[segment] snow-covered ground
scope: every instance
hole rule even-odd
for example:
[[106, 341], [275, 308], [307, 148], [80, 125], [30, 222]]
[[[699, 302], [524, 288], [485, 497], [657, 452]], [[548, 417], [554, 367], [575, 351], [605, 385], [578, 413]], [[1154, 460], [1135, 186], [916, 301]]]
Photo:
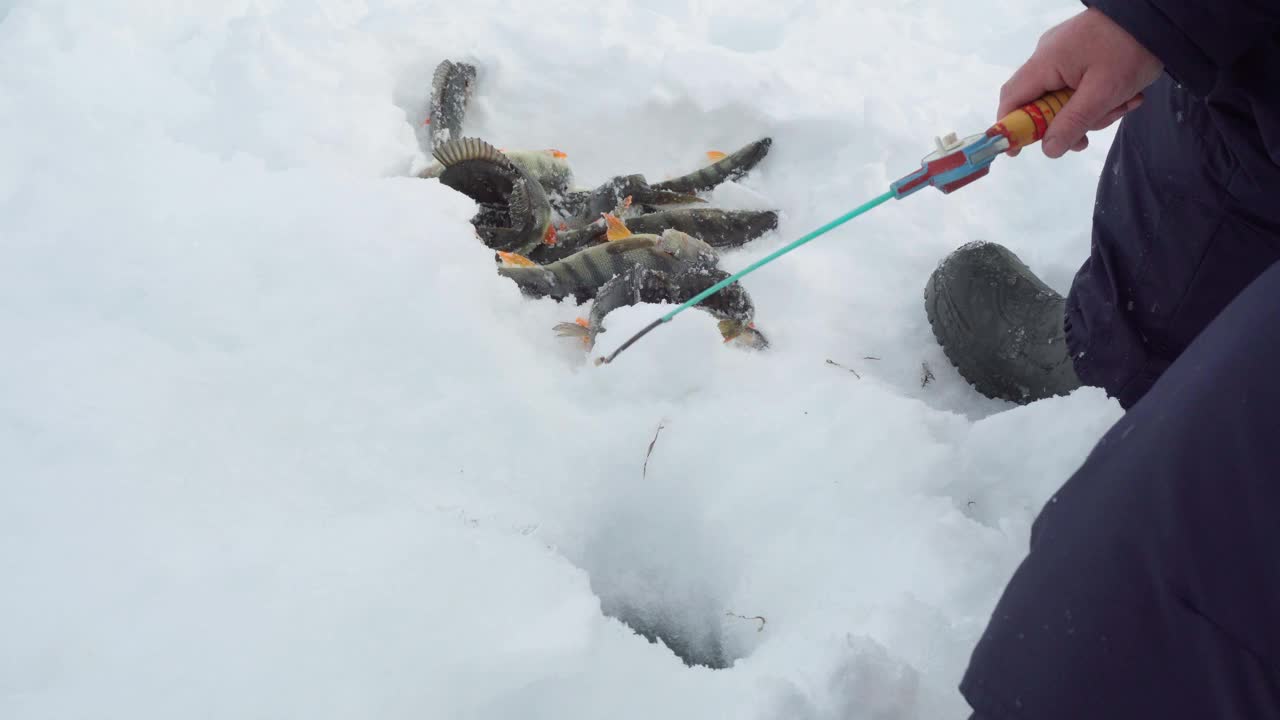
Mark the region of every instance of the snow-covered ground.
[[[494, 0], [236, 0], [172, 3], [126, 0], [0, 0], [0, 700], [0, 717], [15, 720], [90, 718], [963, 718], [968, 710], [954, 688], [1001, 588], [1025, 552], [1031, 519], [1121, 411], [1098, 390], [1020, 408], [981, 399], [947, 366], [925, 323], [921, 289], [945, 253], [974, 238], [1005, 242], [1062, 292], [1087, 251], [1089, 214], [1109, 132], [1086, 153], [1053, 163], [1036, 151], [998, 160], [992, 176], [950, 197], [931, 190], [883, 207], [745, 279], [773, 348], [762, 354], [723, 348], [709, 316], [688, 312], [600, 369], [550, 329], [584, 309], [523, 298], [471, 233], [472, 202], [435, 182], [409, 177], [425, 163], [416, 133], [433, 68], [443, 58], [475, 61], [482, 71], [466, 130], [505, 147], [566, 150], [583, 186], [629, 171], [665, 178], [766, 134], [776, 142], [758, 171], [714, 193], [719, 206], [779, 208], [781, 228], [722, 260], [733, 271], [877, 194], [916, 166], [942, 132], [978, 133], [992, 121], [999, 87], [1046, 27], [1080, 8], [1073, 0], [950, 3], [943, 0], [586, 0], [518, 4]], [[615, 312], [598, 349], [607, 351], [663, 310], [648, 305]], [[921, 387], [923, 362], [937, 379]]]

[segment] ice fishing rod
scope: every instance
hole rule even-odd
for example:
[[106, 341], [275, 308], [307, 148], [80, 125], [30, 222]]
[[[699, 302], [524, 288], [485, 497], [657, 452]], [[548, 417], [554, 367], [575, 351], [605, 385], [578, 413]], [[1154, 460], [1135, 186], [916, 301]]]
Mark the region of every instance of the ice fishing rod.
[[1073, 94], [1072, 90], [1060, 90], [1049, 94], [1008, 114], [984, 133], [960, 139], [954, 133], [935, 139], [936, 150], [922, 159], [920, 169], [893, 183], [888, 191], [828, 223], [710, 287], [643, 328], [606, 357], [597, 358], [596, 365], [607, 364], [645, 335], [742, 277], [892, 199], [903, 199], [928, 186], [949, 194], [986, 176], [996, 157], [1002, 153], [1034, 144], [1043, 138], [1053, 120]]

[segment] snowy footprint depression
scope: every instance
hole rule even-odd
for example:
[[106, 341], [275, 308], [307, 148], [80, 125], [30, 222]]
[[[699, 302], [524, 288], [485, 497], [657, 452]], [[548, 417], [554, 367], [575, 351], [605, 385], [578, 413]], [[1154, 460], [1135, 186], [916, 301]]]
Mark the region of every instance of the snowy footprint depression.
[[[1039, 0], [979, 21], [941, 0], [861, 2], [451, 3], [398, 0], [240, 0], [165, 8], [141, 1], [0, 0], [0, 264], [0, 572], [0, 717], [625, 718], [967, 718], [956, 684], [1001, 589], [1026, 550], [1031, 520], [1121, 411], [1098, 390], [1019, 407], [982, 399], [946, 363], [925, 322], [921, 289], [938, 260], [963, 243], [983, 238], [1007, 244], [1061, 292], [1087, 252], [1094, 186], [1108, 143], [1056, 164], [1028, 151], [954, 196], [930, 192], [887, 205], [742, 280], [772, 346], [758, 353], [725, 346], [710, 316], [686, 312], [602, 368], [552, 327], [586, 314], [587, 305], [521, 296], [474, 234], [472, 200], [416, 173], [430, 162], [419, 137], [433, 68], [447, 58], [480, 68], [465, 131], [501, 147], [562, 149], [585, 187], [628, 172], [663, 180], [766, 135], [774, 144], [759, 168], [711, 193], [716, 207], [779, 210], [779, 227], [720, 258], [732, 273], [875, 195], [919, 164], [937, 134], [989, 126], [999, 87], [1046, 26], [1074, 11], [1075, 3]], [[670, 307], [649, 303], [612, 312], [592, 354], [606, 353]]]

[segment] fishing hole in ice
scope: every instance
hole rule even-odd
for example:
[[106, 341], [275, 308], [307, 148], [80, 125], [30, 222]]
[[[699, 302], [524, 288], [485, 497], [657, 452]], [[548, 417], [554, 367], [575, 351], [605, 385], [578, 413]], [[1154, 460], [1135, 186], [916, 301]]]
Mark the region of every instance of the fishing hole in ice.
[[684, 478], [656, 478], [650, 467], [649, 483], [633, 485], [621, 491], [595, 513], [581, 550], [573, 560], [588, 573], [592, 591], [600, 600], [602, 613], [626, 625], [640, 637], [665, 647], [687, 666], [726, 669], [747, 656], [768, 636], [767, 620], [754, 618], [762, 609], [732, 607], [736, 574], [730, 549], [723, 546], [722, 533], [709, 526], [699, 498], [673, 489], [668, 482], [678, 486]]

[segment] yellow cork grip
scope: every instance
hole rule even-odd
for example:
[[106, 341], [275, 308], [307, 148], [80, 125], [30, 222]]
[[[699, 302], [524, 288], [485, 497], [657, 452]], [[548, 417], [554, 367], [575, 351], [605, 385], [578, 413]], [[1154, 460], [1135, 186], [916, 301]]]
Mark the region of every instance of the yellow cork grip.
[[1060, 90], [1048, 94], [1036, 101], [1010, 113], [994, 126], [988, 134], [997, 133], [1006, 137], [1010, 142], [1012, 149], [1031, 145], [1043, 138], [1054, 118], [1073, 94], [1073, 90]]

